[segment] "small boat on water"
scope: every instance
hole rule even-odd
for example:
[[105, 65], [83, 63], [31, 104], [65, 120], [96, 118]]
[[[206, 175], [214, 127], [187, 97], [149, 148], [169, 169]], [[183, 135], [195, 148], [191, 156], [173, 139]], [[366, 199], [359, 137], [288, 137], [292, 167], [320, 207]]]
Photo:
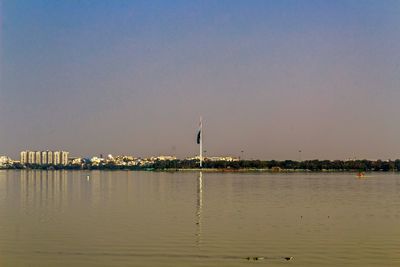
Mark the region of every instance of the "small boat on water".
[[364, 178], [365, 177], [365, 173], [363, 172], [358, 172], [357, 174], [357, 178]]

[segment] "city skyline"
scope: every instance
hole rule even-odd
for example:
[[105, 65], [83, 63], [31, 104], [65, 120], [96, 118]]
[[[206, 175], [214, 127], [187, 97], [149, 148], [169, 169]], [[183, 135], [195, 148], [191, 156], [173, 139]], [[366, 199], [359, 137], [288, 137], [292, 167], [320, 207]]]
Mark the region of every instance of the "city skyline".
[[119, 155], [175, 155], [182, 158], [198, 154], [196, 134], [200, 114], [204, 121], [204, 148], [209, 155], [229, 155], [263, 159], [354, 159], [400, 159], [400, 126], [396, 123], [400, 93], [400, 1], [306, 1], [162, 1], [79, 1], [19, 1], [1, 0], [0, 8], [0, 154], [17, 158], [26, 147], [41, 150], [62, 148], [76, 155], [96, 155], [109, 153]]

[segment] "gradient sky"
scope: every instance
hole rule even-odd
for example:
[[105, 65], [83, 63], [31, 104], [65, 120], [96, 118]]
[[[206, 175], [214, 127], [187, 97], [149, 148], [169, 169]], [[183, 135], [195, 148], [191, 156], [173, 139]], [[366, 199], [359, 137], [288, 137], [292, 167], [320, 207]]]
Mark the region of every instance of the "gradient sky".
[[276, 159], [298, 159], [301, 148], [303, 159], [400, 158], [400, 1], [281, 1], [231, 0], [167, 1], [105, 1], [1, 0], [1, 24], [0, 153], [16, 157], [21, 150], [63, 149], [78, 157], [101, 154], [131, 154], [139, 156], [158, 154], [172, 154], [182, 157], [197, 154], [196, 133], [200, 114], [204, 119], [204, 145], [208, 155], [239, 155], [242, 149], [246, 158]]

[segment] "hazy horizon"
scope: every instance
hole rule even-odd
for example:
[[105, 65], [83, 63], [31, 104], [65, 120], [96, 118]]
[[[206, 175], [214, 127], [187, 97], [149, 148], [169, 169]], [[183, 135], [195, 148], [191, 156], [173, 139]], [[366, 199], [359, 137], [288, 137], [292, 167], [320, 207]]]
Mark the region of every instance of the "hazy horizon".
[[196, 133], [200, 114], [204, 121], [204, 148], [208, 155], [225, 155], [240, 156], [243, 149], [245, 158], [276, 159], [299, 159], [299, 149], [302, 159], [390, 159], [400, 158], [400, 126], [397, 122], [400, 94], [400, 1], [159, 1], [30, 1], [0, 0], [0, 154], [18, 158], [20, 150], [64, 149], [71, 152], [71, 156], [86, 156], [102, 154], [127, 154], [146, 156], [163, 154], [183, 157], [197, 155]]

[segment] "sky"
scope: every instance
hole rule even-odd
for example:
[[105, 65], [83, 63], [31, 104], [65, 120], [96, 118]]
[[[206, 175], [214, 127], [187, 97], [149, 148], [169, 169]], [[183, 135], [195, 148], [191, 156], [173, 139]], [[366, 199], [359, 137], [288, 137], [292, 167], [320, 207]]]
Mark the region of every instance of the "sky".
[[185, 157], [199, 154], [196, 139], [199, 117], [203, 117], [205, 155], [230, 155], [253, 159], [389, 159], [400, 158], [400, 1], [343, 1], [227, 0], [171, 1], [35, 0], [0, 0], [0, 154], [18, 158], [21, 150], [63, 149], [75, 156], [91, 156], [101, 154], [148, 156], [161, 154]]

